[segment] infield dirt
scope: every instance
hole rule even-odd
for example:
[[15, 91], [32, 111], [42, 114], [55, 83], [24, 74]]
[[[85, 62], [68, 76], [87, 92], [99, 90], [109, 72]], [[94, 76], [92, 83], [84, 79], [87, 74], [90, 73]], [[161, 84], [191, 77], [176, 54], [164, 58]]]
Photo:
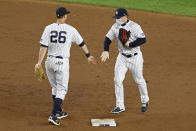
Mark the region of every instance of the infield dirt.
[[[140, 102], [139, 91], [129, 72], [124, 82], [126, 112], [118, 115], [109, 114], [109, 112], [115, 105], [115, 99], [113, 79], [114, 75], [113, 71], [116, 58], [118, 53], [116, 41], [113, 41], [110, 50], [110, 60], [105, 63], [101, 63], [99, 57], [103, 49], [103, 41], [106, 33], [114, 22], [111, 17], [114, 13], [114, 8], [62, 3], [44, 2], [36, 2], [31, 0], [23, 1], [4, 0], [0, 2], [0, 42], [1, 46], [0, 51], [0, 67], [1, 71], [0, 82], [0, 130], [3, 131], [65, 131], [120, 131], [191, 131], [196, 130], [196, 104], [195, 100], [196, 92], [196, 55], [195, 51], [196, 47], [196, 18], [170, 15], [129, 10], [129, 18], [141, 25], [146, 35], [148, 42], [142, 46], [142, 50], [144, 58], [144, 75], [148, 83], [148, 87], [150, 99], [149, 111], [144, 114], [140, 113]], [[69, 90], [63, 105], [64, 110], [68, 112], [69, 116], [61, 121], [62, 126], [58, 127], [48, 124], [47, 120], [52, 108], [51, 88], [47, 80], [41, 83], [36, 80], [33, 73], [35, 65], [37, 61], [39, 48], [39, 42], [42, 32], [46, 25], [55, 22], [55, 9], [60, 6], [64, 6], [71, 11], [67, 23], [77, 28], [83, 37], [91, 52], [100, 61], [97, 65], [89, 65], [80, 48], [73, 44], [71, 51], [70, 66], [70, 73]], [[117, 127], [91, 127], [90, 122], [91, 118], [114, 118], [117, 123]]]

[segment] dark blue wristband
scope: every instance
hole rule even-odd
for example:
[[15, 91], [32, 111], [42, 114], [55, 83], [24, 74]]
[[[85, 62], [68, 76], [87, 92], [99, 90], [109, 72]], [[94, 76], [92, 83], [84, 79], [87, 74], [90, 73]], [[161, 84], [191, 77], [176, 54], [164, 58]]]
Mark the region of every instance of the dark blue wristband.
[[91, 56], [90, 53], [86, 53], [88, 54], [85, 54], [87, 58]]

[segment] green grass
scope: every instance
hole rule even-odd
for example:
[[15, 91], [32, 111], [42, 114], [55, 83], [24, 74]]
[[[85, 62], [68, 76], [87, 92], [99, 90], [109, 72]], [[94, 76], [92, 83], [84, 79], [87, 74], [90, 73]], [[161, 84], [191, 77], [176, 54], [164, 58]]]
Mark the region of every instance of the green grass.
[[64, 2], [77, 3], [84, 4], [97, 5], [101, 6], [120, 7], [128, 9], [145, 10], [143, 11], [157, 12], [171, 14], [177, 15], [192, 16], [196, 17], [196, 0], [53, 0], [51, 1]]

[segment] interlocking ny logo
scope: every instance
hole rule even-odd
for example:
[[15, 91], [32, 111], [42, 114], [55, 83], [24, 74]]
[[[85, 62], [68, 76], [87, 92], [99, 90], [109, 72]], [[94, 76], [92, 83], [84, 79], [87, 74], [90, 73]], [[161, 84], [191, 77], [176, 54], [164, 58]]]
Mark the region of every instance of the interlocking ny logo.
[[116, 11], [116, 15], [118, 15], [118, 11]]

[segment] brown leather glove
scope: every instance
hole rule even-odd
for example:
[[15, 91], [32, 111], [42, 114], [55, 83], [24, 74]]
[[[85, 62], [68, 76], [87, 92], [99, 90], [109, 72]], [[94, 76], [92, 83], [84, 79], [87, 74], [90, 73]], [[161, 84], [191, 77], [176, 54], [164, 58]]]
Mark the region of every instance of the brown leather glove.
[[122, 28], [119, 29], [119, 33], [118, 37], [122, 44], [124, 45], [129, 39], [130, 35], [130, 31], [128, 31]]
[[35, 75], [37, 80], [41, 82], [42, 81], [46, 79], [47, 79], [46, 74], [45, 74], [43, 69], [40, 65], [36, 64], [34, 70]]

